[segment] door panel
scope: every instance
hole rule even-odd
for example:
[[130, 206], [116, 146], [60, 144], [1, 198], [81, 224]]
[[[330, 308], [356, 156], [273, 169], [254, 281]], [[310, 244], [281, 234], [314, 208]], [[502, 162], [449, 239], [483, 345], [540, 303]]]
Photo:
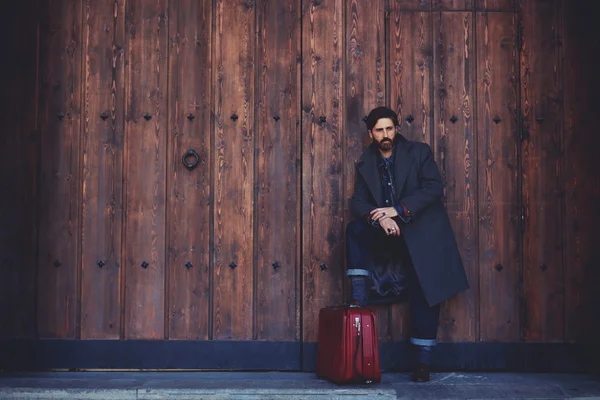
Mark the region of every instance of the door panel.
[[[384, 0], [366, 1], [353, 0], [346, 3], [346, 41], [345, 45], [346, 61], [345, 71], [346, 101], [345, 105], [346, 113], [344, 135], [345, 143], [343, 147], [344, 154], [344, 228], [353, 218], [350, 213], [349, 204], [352, 195], [356, 168], [356, 164], [363, 150], [370, 142], [364, 119], [373, 108], [385, 105], [386, 98], [385, 27]], [[391, 339], [389, 326], [390, 314], [390, 306], [376, 307], [377, 328], [380, 341], [385, 341]], [[349, 279], [343, 278], [346, 288], [346, 299], [351, 299], [351, 285]]]
[[[398, 113], [400, 128], [400, 133], [408, 139], [432, 144], [432, 101], [431, 97], [432, 83], [432, 62], [433, 46], [431, 30], [431, 12], [404, 12], [402, 2], [394, 2], [389, 22], [389, 77], [390, 107]], [[391, 330], [392, 340], [397, 341], [408, 339], [410, 333], [410, 316], [408, 307], [406, 303], [391, 306]]]
[[245, 3], [233, 0], [224, 0], [216, 3], [216, 15], [214, 61], [215, 73], [213, 83], [215, 92], [214, 161], [212, 167], [214, 175], [214, 225], [213, 316], [213, 338], [218, 339], [251, 339], [253, 328], [253, 301], [254, 269], [253, 256], [254, 234], [253, 224], [254, 216], [253, 198], [254, 192], [255, 137], [254, 114], [255, 10], [252, 3]]
[[346, 2], [339, 0], [321, 2], [303, 0], [302, 59], [302, 189], [303, 239], [302, 256], [303, 286], [303, 341], [313, 342], [317, 340], [317, 324], [319, 311], [322, 307], [341, 302], [345, 269], [343, 262], [343, 244], [344, 230], [342, 214], [343, 206], [343, 123], [345, 115], [342, 103], [343, 45], [343, 9]]
[[563, 281], [563, 234], [561, 213], [556, 211], [562, 209], [564, 185], [563, 164], [561, 136], [562, 132], [561, 72], [557, 37], [558, 10], [557, 1], [542, 2], [522, 2], [522, 24], [523, 28], [521, 56], [521, 110], [523, 121], [522, 169], [521, 176], [523, 196], [524, 227], [523, 248], [523, 292], [524, 302], [521, 306], [524, 313], [523, 328], [524, 340], [535, 341], [554, 341], [563, 339], [563, 318], [564, 294], [562, 289]]
[[44, 0], [41, 5], [46, 17], [40, 29], [40, 61], [39, 65], [40, 93], [39, 112], [41, 135], [40, 184], [39, 245], [37, 275], [37, 336], [47, 338], [78, 338], [80, 334], [78, 325], [79, 313], [80, 263], [78, 258], [80, 242], [80, 170], [81, 100], [82, 70], [81, 65], [82, 11], [81, 2], [76, 0], [65, 0], [57, 4]]
[[300, 204], [299, 199], [300, 169], [299, 160], [300, 104], [299, 90], [300, 78], [300, 47], [299, 0], [265, 0], [258, 3], [258, 40], [257, 65], [262, 66], [257, 71], [257, 90], [256, 141], [257, 167], [256, 230], [257, 240], [256, 244], [257, 262], [254, 266], [256, 279], [255, 292], [255, 338], [261, 340], [298, 340], [300, 336], [300, 270], [299, 266]]
[[[211, 149], [212, 65], [211, 53], [212, 45], [212, 8], [210, 0], [181, 0], [169, 2], [169, 86], [168, 99], [169, 121], [167, 173], [167, 298], [168, 338], [173, 339], [207, 340], [210, 336], [211, 282], [210, 258], [212, 254], [210, 217], [211, 205], [211, 172], [213, 157]], [[186, 156], [190, 149], [198, 155], [191, 153]]]
[[[121, 335], [121, 284], [123, 201], [123, 167], [125, 75], [124, 71], [125, 13], [125, 2], [121, 1], [114, 4], [99, 2], [86, 2], [84, 8], [84, 111], [85, 121], [83, 125], [82, 206], [81, 308], [81, 339], [119, 339]], [[107, 26], [106, 30], [96, 30], [95, 26]]]
[[480, 302], [481, 316], [481, 341], [518, 341], [520, 335], [519, 292], [520, 262], [519, 256], [520, 218], [518, 169], [517, 90], [517, 56], [516, 15], [509, 13], [476, 13], [477, 55], [477, 108], [478, 152], [479, 256], [481, 298]]
[[165, 294], [166, 168], [167, 146], [167, 83], [168, 47], [167, 0], [160, 0], [152, 3], [142, 0], [129, 0], [126, 4], [127, 53], [126, 90], [125, 187], [125, 230], [124, 245], [125, 291], [124, 305], [125, 311], [125, 339], [165, 339]]
[[433, 20], [435, 49], [434, 54], [434, 113], [435, 155], [445, 188], [444, 199], [470, 285], [470, 289], [447, 301], [441, 309], [439, 335], [441, 341], [473, 341], [478, 338], [479, 302], [479, 293], [477, 218], [476, 208], [478, 179], [476, 174], [478, 139], [474, 131], [475, 83], [475, 53], [472, 12], [443, 12], [435, 14]]

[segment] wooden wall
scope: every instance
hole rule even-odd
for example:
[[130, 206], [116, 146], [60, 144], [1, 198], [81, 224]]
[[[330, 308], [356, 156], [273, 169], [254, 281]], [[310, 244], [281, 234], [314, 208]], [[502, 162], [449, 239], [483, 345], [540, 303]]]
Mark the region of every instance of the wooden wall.
[[[344, 239], [356, 160], [368, 142], [363, 119], [372, 107], [388, 104], [399, 113], [402, 135], [431, 144], [444, 179], [445, 199], [472, 288], [443, 305], [439, 337], [444, 342], [582, 342], [600, 334], [595, 310], [600, 286], [596, 227], [600, 220], [600, 166], [597, 141], [599, 94], [595, 73], [599, 51], [593, 1], [525, 0], [330, 0], [243, 1], [225, 0], [117, 0], [111, 1], [37, 0], [11, 5], [14, 17], [5, 27], [8, 62], [3, 64], [3, 127], [0, 139], [0, 338], [16, 338], [248, 340], [316, 342], [318, 309], [346, 300], [350, 287], [344, 276]], [[407, 307], [399, 305], [377, 309], [380, 339], [386, 343], [406, 339], [410, 332]], [[199, 154], [199, 166], [188, 171], [181, 159], [190, 148]]]

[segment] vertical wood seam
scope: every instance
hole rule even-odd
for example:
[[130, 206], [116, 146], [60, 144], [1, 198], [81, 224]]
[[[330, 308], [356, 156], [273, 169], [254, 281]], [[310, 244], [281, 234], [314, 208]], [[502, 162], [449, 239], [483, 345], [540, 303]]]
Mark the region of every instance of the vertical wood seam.
[[36, 26], [36, 69], [35, 100], [34, 129], [36, 133], [37, 144], [36, 151], [35, 175], [37, 180], [35, 187], [34, 200], [36, 207], [34, 211], [35, 240], [34, 275], [33, 333], [32, 334], [34, 338], [39, 338], [38, 327], [38, 299], [39, 285], [38, 278], [39, 272], [40, 240], [40, 220], [41, 216], [40, 197], [41, 190], [40, 186], [42, 143], [42, 133], [40, 127], [40, 111], [39, 113], [40, 91], [39, 87], [40, 81], [40, 70], [41, 44], [40, 46], [41, 37], [40, 33], [42, 26], [42, 19], [43, 11], [46, 7], [41, 7], [41, 0], [35, 1], [37, 13], [36, 14], [37, 21]]
[[78, 151], [78, 164], [77, 169], [78, 177], [76, 187], [77, 230], [76, 241], [76, 262], [75, 266], [76, 272], [76, 299], [75, 303], [76, 307], [75, 316], [75, 337], [81, 340], [81, 306], [82, 302], [81, 298], [82, 290], [82, 270], [83, 266], [82, 237], [83, 230], [82, 209], [83, 187], [82, 183], [84, 176], [82, 172], [83, 168], [83, 136], [85, 120], [84, 110], [85, 104], [85, 75], [84, 48], [87, 48], [84, 43], [85, 21], [85, 3], [82, 3], [80, 16], [79, 49], [80, 53], [79, 60], [80, 75], [79, 86], [80, 95], [79, 102], [79, 112], [80, 118], [79, 122]]
[[390, 48], [391, 44], [391, 28], [390, 17], [391, 11], [390, 0], [384, 0], [384, 27], [383, 25], [384, 33], [384, 64], [385, 68], [384, 73], [385, 106], [391, 108], [391, 89], [390, 56], [391, 52]]
[[215, 192], [215, 179], [214, 164], [216, 158], [214, 154], [215, 136], [215, 113], [216, 87], [212, 87], [215, 81], [215, 72], [216, 68], [215, 64], [216, 40], [216, 0], [211, 0], [211, 45], [209, 51], [211, 58], [210, 84], [211, 88], [210, 101], [210, 132], [209, 136], [210, 150], [208, 151], [209, 157], [209, 180], [210, 184], [209, 197], [209, 271], [209, 303], [207, 331], [208, 340], [213, 340], [214, 318], [214, 264], [215, 250], [214, 246], [215, 242], [214, 224]]
[[[383, 27], [383, 42], [384, 62], [383, 66], [384, 70], [384, 100], [387, 107], [391, 108], [391, 89], [390, 56], [391, 52], [389, 49], [391, 36], [390, 9], [390, 0], [384, 0], [383, 3], [384, 10]], [[386, 340], [391, 341], [393, 340], [393, 331], [392, 327], [393, 315], [393, 305], [387, 305], [387, 324]]]
[[473, 42], [472, 53], [474, 58], [472, 62], [473, 70], [473, 76], [471, 81], [472, 87], [473, 105], [472, 109], [473, 115], [472, 125], [473, 151], [474, 160], [472, 165], [474, 166], [473, 171], [475, 183], [474, 197], [474, 230], [473, 235], [475, 252], [474, 257], [475, 263], [477, 294], [475, 312], [476, 317], [475, 330], [473, 340], [475, 343], [481, 341], [481, 281], [480, 258], [480, 224], [479, 219], [480, 205], [479, 192], [480, 194], [479, 179], [479, 146], [478, 121], [478, 62], [477, 58], [478, 54], [476, 1], [474, 1], [470, 11], [472, 19], [471, 25]]
[[523, 178], [524, 169], [523, 162], [523, 129], [522, 100], [522, 88], [521, 65], [523, 34], [523, 11], [521, 6], [517, 9], [513, 9], [513, 25], [516, 30], [516, 65], [512, 66], [516, 68], [515, 74], [516, 80], [516, 122], [517, 134], [514, 139], [517, 145], [517, 196], [519, 228], [517, 234], [517, 273], [518, 279], [517, 294], [517, 298], [519, 306], [519, 341], [524, 341], [525, 337], [525, 330], [527, 323], [527, 305], [524, 287], [524, 249], [525, 227], [524, 211]]
[[126, 154], [125, 149], [126, 137], [125, 132], [127, 124], [127, 112], [126, 108], [127, 100], [127, 90], [128, 86], [126, 63], [127, 52], [129, 48], [127, 45], [127, 0], [123, 0], [123, 4], [122, 8], [123, 15], [121, 20], [123, 25], [122, 31], [123, 33], [123, 41], [122, 45], [123, 53], [121, 62], [123, 63], [122, 68], [123, 87], [122, 104], [122, 117], [121, 126], [123, 138], [123, 147], [120, 159], [121, 167], [121, 171], [120, 184], [122, 185], [121, 192], [121, 226], [120, 230], [121, 238], [120, 266], [119, 273], [120, 286], [119, 301], [121, 315], [119, 331], [120, 339], [124, 338], [124, 321], [125, 299], [125, 257], [125, 232], [126, 210], [126, 189], [125, 185], [127, 176], [125, 172], [126, 162], [125, 163]]
[[298, 226], [297, 235], [296, 262], [297, 260], [295, 277], [296, 281], [295, 287], [299, 288], [296, 298], [296, 305], [297, 315], [296, 319], [298, 326], [297, 330], [300, 347], [300, 370], [305, 371], [304, 358], [304, 351], [303, 296], [304, 291], [303, 278], [304, 263], [303, 252], [304, 241], [303, 238], [303, 208], [304, 204], [303, 185], [303, 137], [304, 121], [302, 108], [303, 106], [303, 81], [304, 49], [303, 43], [304, 35], [303, 22], [304, 24], [303, 11], [303, 4], [302, 0], [296, 0], [298, 11], [299, 37], [299, 62], [296, 63], [297, 72], [297, 80], [299, 84], [297, 91], [297, 102], [298, 122], [296, 130], [297, 139], [296, 162], [297, 173], [296, 177], [297, 181], [297, 222]]
[[[254, 67], [254, 81], [251, 86], [253, 89], [253, 131], [252, 144], [254, 161], [253, 164], [253, 187], [252, 194], [253, 198], [252, 213], [252, 230], [253, 234], [252, 247], [252, 292], [251, 299], [252, 303], [251, 330], [252, 340], [257, 340], [257, 300], [256, 300], [258, 288], [258, 246], [259, 242], [258, 233], [258, 221], [259, 217], [258, 196], [259, 186], [258, 179], [258, 175], [259, 148], [257, 139], [260, 125], [258, 120], [262, 117], [259, 111], [261, 92], [259, 83], [261, 70], [259, 66], [263, 59], [261, 52], [264, 46], [260, 45], [261, 26], [259, 26], [259, 20], [258, 16], [261, 9], [259, 6], [269, 2], [269, 0], [264, 0], [254, 3], [254, 40], [253, 53]], [[269, 129], [265, 125], [262, 129]]]
[[122, 198], [121, 238], [121, 242], [120, 299], [120, 327], [119, 332], [121, 341], [126, 337], [125, 324], [126, 298], [126, 284], [127, 272], [126, 253], [127, 233], [126, 224], [128, 217], [128, 164], [126, 161], [128, 158], [128, 139], [130, 128], [128, 121], [129, 117], [128, 100], [131, 93], [130, 88], [130, 72], [131, 66], [129, 66], [130, 50], [129, 30], [127, 28], [127, 23], [130, 18], [129, 13], [129, 0], [124, 0], [124, 14], [123, 18], [124, 30], [124, 39], [123, 48], [124, 52], [123, 65], [124, 69], [123, 120], [123, 138], [122, 177], [121, 182], [123, 186], [121, 194]]
[[430, 50], [428, 65], [429, 73], [429, 93], [430, 99], [429, 114], [430, 122], [429, 127], [430, 135], [429, 142], [435, 160], [435, 154], [437, 154], [435, 135], [435, 117], [434, 113], [435, 109], [435, 93], [434, 88], [435, 84], [434, 75], [434, 51], [435, 53], [434, 42], [435, 33], [434, 26], [434, 14], [432, 8], [433, 7], [432, 2], [429, 2], [429, 11], [422, 11], [428, 15], [430, 34], [429, 42]]
[[472, 28], [474, 56], [475, 57], [474, 66], [474, 78], [473, 96], [474, 100], [473, 115], [473, 126], [474, 133], [473, 135], [474, 141], [473, 145], [474, 149], [473, 153], [475, 158], [473, 165], [475, 166], [474, 171], [474, 177], [476, 189], [475, 192], [475, 226], [474, 237], [476, 238], [474, 259], [476, 260], [477, 269], [477, 289], [478, 295], [476, 311], [477, 318], [474, 342], [481, 342], [481, 336], [481, 271], [480, 224], [480, 184], [479, 143], [479, 134], [478, 130], [479, 118], [478, 112], [479, 98], [479, 92], [478, 88], [479, 82], [478, 73], [479, 69], [478, 54], [478, 37], [477, 12], [474, 3], [471, 11], [472, 17]]
[[[567, 207], [566, 200], [567, 187], [566, 174], [567, 169], [566, 144], [566, 124], [569, 118], [566, 118], [565, 97], [565, 73], [564, 62], [565, 56], [564, 31], [565, 23], [564, 19], [565, 15], [564, 9], [565, 7], [564, 0], [557, 0], [555, 7], [556, 17], [555, 16], [556, 27], [556, 31], [562, 42], [559, 46], [556, 55], [558, 61], [560, 88], [560, 107], [559, 126], [560, 132], [559, 137], [561, 150], [560, 155], [561, 159], [560, 163], [561, 171], [560, 181], [562, 185], [561, 191], [559, 217], [559, 225], [566, 228]], [[561, 342], [567, 342], [567, 299], [566, 284], [565, 280], [567, 276], [566, 269], [568, 257], [567, 244], [567, 235], [565, 229], [560, 229], [561, 257], [561, 277], [562, 311], [563, 316]]]
[[[164, 232], [163, 273], [163, 317], [164, 331], [163, 335], [165, 340], [168, 340], [170, 336], [170, 318], [171, 314], [169, 308], [169, 285], [170, 281], [169, 264], [169, 251], [170, 237], [168, 228], [170, 203], [169, 188], [169, 164], [171, 145], [170, 135], [171, 127], [171, 117], [173, 113], [170, 112], [170, 71], [171, 62], [170, 61], [170, 29], [171, 25], [170, 10], [170, 1], [166, 0], [165, 8], [166, 16], [166, 52], [165, 56], [166, 64], [166, 97], [165, 101], [166, 105], [165, 114], [166, 114], [165, 143], [166, 151], [164, 163], [165, 174], [165, 179], [163, 187], [164, 193], [164, 224], [163, 228]], [[173, 119], [177, 120], [176, 114]]]
[[[339, 125], [340, 149], [341, 157], [340, 162], [346, 161], [347, 131], [347, 127], [348, 111], [346, 107], [348, 92], [346, 75], [348, 70], [347, 65], [347, 8], [347, 4], [345, 0], [342, 2], [341, 17], [340, 23], [342, 31], [340, 43], [341, 43], [341, 48], [340, 95], [340, 115], [342, 120]], [[342, 264], [340, 269], [342, 272], [341, 276], [342, 284], [342, 302], [347, 298], [347, 280], [344, 276], [343, 272], [346, 261], [346, 252], [342, 251], [341, 258]], [[342, 228], [345, 224], [346, 194], [346, 189], [344, 183], [340, 187], [342, 206], [340, 209], [342, 213], [341, 219]], [[346, 170], [340, 165], [342, 182], [346, 182]], [[345, 229], [342, 229], [341, 233], [342, 243], [342, 249], [346, 244]]]

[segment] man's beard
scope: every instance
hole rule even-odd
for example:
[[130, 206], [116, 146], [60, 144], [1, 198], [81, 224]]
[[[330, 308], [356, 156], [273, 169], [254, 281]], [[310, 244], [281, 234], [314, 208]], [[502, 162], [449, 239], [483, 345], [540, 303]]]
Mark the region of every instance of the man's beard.
[[393, 140], [391, 139], [386, 138], [379, 141], [375, 140], [379, 149], [383, 151], [388, 151], [393, 149], [396, 143], [397, 137], [396, 135]]

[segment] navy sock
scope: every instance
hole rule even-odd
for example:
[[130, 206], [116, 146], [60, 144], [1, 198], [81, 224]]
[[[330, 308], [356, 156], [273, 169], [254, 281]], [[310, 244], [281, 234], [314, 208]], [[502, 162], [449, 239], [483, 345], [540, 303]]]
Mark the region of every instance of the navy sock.
[[352, 276], [352, 296], [354, 300], [356, 300], [359, 304], [364, 305], [366, 302], [367, 297], [366, 280], [364, 276]]
[[429, 365], [430, 361], [430, 355], [432, 346], [421, 346], [415, 345], [416, 358], [416, 362], [419, 363], [426, 365]]

